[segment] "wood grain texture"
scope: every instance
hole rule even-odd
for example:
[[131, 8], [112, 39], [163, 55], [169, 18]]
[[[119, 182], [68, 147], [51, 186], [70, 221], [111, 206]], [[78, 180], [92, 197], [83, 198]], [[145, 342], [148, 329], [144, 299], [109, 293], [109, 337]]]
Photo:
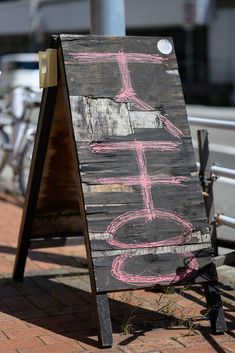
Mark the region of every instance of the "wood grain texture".
[[58, 236], [64, 236], [68, 234], [70, 235], [82, 234], [82, 223], [81, 218], [78, 214], [70, 215], [64, 215], [49, 214], [35, 217], [32, 228], [31, 234], [31, 238], [45, 237]]
[[200, 267], [198, 271], [193, 272], [186, 278], [179, 280], [179, 274], [188, 266], [190, 266], [190, 260], [182, 254], [169, 253], [161, 254], [145, 254], [135, 255], [131, 254], [122, 269], [120, 276], [127, 277], [131, 283], [119, 280], [109, 272], [112, 265], [117, 256], [103, 257], [96, 258], [94, 261], [94, 265], [97, 287], [97, 291], [103, 292], [108, 291], [112, 288], [112, 290], [120, 290], [132, 289], [150, 286], [150, 287], [159, 286], [174, 285], [197, 283], [212, 282], [217, 280], [216, 270], [212, 261], [212, 251], [208, 249], [203, 249], [193, 253], [195, 257], [196, 257]]
[[73, 137], [69, 129], [69, 109], [64, 96], [63, 85], [59, 76], [59, 81], [52, 119], [52, 123], [48, 141], [48, 145], [45, 157], [39, 193], [37, 200], [34, 219], [32, 225], [31, 238], [46, 237], [48, 238], [56, 236], [81, 236], [82, 232], [82, 224], [80, 211], [79, 198], [81, 198], [78, 188], [78, 167], [76, 163], [76, 157], [73, 153]]
[[[92, 258], [97, 292], [133, 288], [133, 284], [126, 278], [114, 274], [114, 264], [125, 255], [139, 261], [128, 262], [127, 272], [137, 275], [145, 271], [153, 273], [152, 277], [169, 273], [177, 273], [177, 268], [185, 266], [182, 253], [194, 254], [194, 275], [189, 279], [193, 282], [203, 281], [203, 274], [212, 261], [209, 232], [197, 171], [173, 45], [171, 39], [167, 39], [173, 50], [167, 55], [159, 51], [158, 44], [162, 38], [128, 37], [106, 37], [65, 35], [60, 36], [68, 87], [73, 124], [81, 175], [88, 232], [89, 250]], [[139, 286], [149, 285], [147, 280], [145, 284], [141, 282]], [[209, 274], [206, 278], [215, 278]], [[159, 284], [166, 284], [163, 279]], [[167, 283], [174, 282], [172, 278]]]
[[173, 46], [170, 39], [154, 38], [105, 37], [62, 35], [54, 39], [54, 46], [58, 51], [58, 86], [44, 90], [38, 130], [22, 223], [14, 275], [14, 280], [22, 280], [28, 248], [70, 244], [84, 237], [100, 343], [102, 347], [112, 346], [112, 329], [109, 310], [107, 292], [159, 286], [194, 283], [204, 283], [209, 310], [214, 305], [211, 318], [212, 328], [219, 332], [226, 329], [217, 286], [217, 278], [210, 238], [197, 172]]

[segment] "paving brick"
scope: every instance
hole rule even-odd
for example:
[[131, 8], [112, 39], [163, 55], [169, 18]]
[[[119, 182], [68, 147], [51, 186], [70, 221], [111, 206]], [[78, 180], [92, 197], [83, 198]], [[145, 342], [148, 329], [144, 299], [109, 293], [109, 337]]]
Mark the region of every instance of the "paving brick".
[[42, 289], [34, 283], [32, 279], [30, 278], [23, 278], [25, 279], [21, 282], [16, 282], [13, 284], [14, 286], [20, 294], [28, 296], [27, 295], [43, 294], [44, 293]]
[[1, 308], [0, 311], [0, 324], [2, 320], [3, 321], [10, 320], [12, 317], [12, 315], [9, 315], [10, 311], [10, 310], [7, 312], [1, 312]]
[[44, 273], [40, 276], [36, 276], [33, 278], [32, 279], [35, 284], [43, 290], [49, 292], [53, 291], [51, 290], [57, 290], [55, 289], [61, 290], [61, 283], [54, 278], [54, 272], [52, 271], [51, 275], [52, 275], [50, 279], [50, 272], [42, 272]]
[[76, 349], [82, 350], [82, 349], [81, 345], [80, 345], [78, 340], [73, 339], [64, 335], [54, 334], [50, 334], [52, 335], [46, 335], [40, 336], [40, 339], [47, 345], [55, 344], [59, 342], [62, 342], [68, 344]]
[[[87, 269], [83, 270], [85, 269], [79, 269], [79, 273], [74, 276], [75, 275], [72, 276], [62, 277], [58, 279], [59, 283], [65, 284], [64, 285], [74, 289], [78, 289], [79, 293], [78, 292], [79, 296], [80, 296], [87, 301], [91, 301], [90, 296], [91, 295], [87, 294], [91, 292], [90, 285], [89, 277], [84, 275], [86, 274], [88, 275]], [[85, 271], [86, 272], [81, 272], [81, 276], [80, 273], [81, 270]]]
[[4, 256], [0, 256], [0, 265], [1, 273], [8, 274], [12, 274], [13, 267], [11, 263], [4, 258]]
[[72, 291], [67, 289], [63, 289], [59, 290], [53, 291], [52, 292], [53, 297], [57, 299], [58, 301], [64, 305], [78, 305], [82, 302], [84, 302], [79, 296], [79, 295]]
[[18, 319], [14, 318], [11, 318], [13, 319], [2, 321], [0, 321], [0, 331], [2, 331], [13, 328], [16, 329], [26, 328], [26, 324], [22, 321]]
[[[183, 347], [177, 349], [173, 349], [175, 350], [173, 351], [167, 347], [162, 349], [161, 348], [160, 353], [197, 353], [195, 351], [191, 350], [189, 351], [191, 352], [189, 352], [187, 348]], [[203, 350], [203, 353], [215, 353], [215, 351], [213, 350], [208, 351], [210, 352], [204, 352]], [[225, 353], [224, 351], [223, 353]], [[198, 353], [198, 350], [197, 351]]]
[[134, 342], [128, 345], [128, 349], [133, 353], [141, 353], [158, 352], [164, 350], [162, 349], [167, 349], [172, 351], [178, 348], [182, 348], [182, 345], [181, 345], [177, 342], [171, 339], [164, 339], [162, 340], [160, 339], [157, 341], [151, 342], [153, 341], [138, 343], [134, 343]]
[[18, 350], [27, 348], [28, 349], [32, 348], [33, 347], [38, 347], [43, 346], [46, 344], [44, 342], [37, 337], [33, 337], [27, 338], [29, 337], [25, 337], [23, 338], [9, 339], [2, 341], [0, 341], [0, 352], [4, 352], [7, 353], [8, 351], [8, 349], [18, 349]]
[[3, 341], [7, 341], [8, 340], [6, 336], [3, 332], [0, 332], [0, 343]]
[[40, 309], [52, 308], [53, 307], [58, 307], [60, 304], [54, 297], [48, 294], [42, 293], [44, 294], [37, 294], [29, 296], [27, 296], [28, 300], [34, 304], [34, 305]]
[[[200, 352], [207, 353], [231, 353], [228, 351], [224, 350], [222, 346], [220, 345], [213, 345], [205, 341], [204, 343], [199, 345], [195, 344], [194, 346], [188, 347], [183, 347], [176, 349], [174, 349], [174, 353], [196, 353]], [[166, 346], [164, 349], [164, 346], [161, 350], [161, 353], [173, 353], [171, 349], [168, 349]]]
[[26, 263], [25, 272], [25, 274], [30, 274], [30, 272], [36, 273], [42, 270], [41, 268], [36, 261], [32, 260], [30, 257], [30, 255], [28, 255]]
[[233, 353], [235, 352], [235, 341], [232, 341], [228, 342], [223, 342], [223, 343], [222, 345], [225, 350], [226, 352], [226, 350], [230, 353], [230, 352]]
[[78, 305], [64, 306], [53, 308], [49, 308], [47, 311], [48, 314], [53, 315], [57, 315], [62, 314], [64, 315], [73, 313], [77, 313], [80, 315], [89, 315], [89, 312], [93, 311], [91, 305], [85, 304], [82, 305]]
[[196, 330], [191, 333], [188, 328], [180, 327], [169, 327], [166, 329], [159, 329], [153, 330], [146, 332], [145, 331], [142, 337], [141, 335], [141, 340], [146, 341], [151, 337], [152, 341], [154, 339], [158, 339], [158, 337], [175, 338], [175, 337], [190, 336], [188, 335], [194, 336], [198, 335], [198, 332]]
[[223, 344], [224, 342], [228, 342], [235, 341], [235, 337], [233, 337], [226, 333], [222, 334], [213, 334], [215, 335], [210, 334], [206, 334], [203, 336], [206, 341], [209, 342], [213, 342], [213, 341], [218, 343], [219, 344]]
[[2, 298], [2, 302], [7, 305], [10, 309], [11, 311], [16, 312], [23, 311], [27, 311], [34, 310], [35, 308], [35, 306], [26, 298], [22, 296], [17, 296], [15, 297], [7, 297]]
[[33, 250], [29, 252], [29, 254], [30, 258], [36, 266], [41, 269], [45, 269], [52, 268], [50, 269], [59, 268], [60, 266], [60, 264], [54, 263], [52, 261], [47, 255], [47, 253], [42, 251], [43, 250]]
[[20, 349], [19, 352], [22, 353], [77, 353], [84, 352], [84, 349], [78, 346], [79, 347], [75, 348], [69, 344], [61, 342], [58, 343], [47, 345], [31, 348]]
[[59, 326], [56, 325], [52, 326], [51, 324], [50, 329], [37, 326], [33, 326], [29, 327], [25, 326], [25, 328], [12, 328], [6, 329], [3, 331], [6, 336], [10, 339], [15, 339], [21, 337], [33, 337], [48, 334], [46, 335], [53, 333], [60, 333], [65, 331]]
[[[88, 351], [96, 349], [100, 349], [98, 342], [97, 332], [93, 330], [83, 330], [79, 331], [67, 332], [61, 335], [52, 335], [51, 337], [63, 342], [68, 343], [68, 339], [70, 343], [73, 342], [73, 344], [76, 348], [75, 342], [77, 344], [85, 350]], [[117, 345], [117, 341], [115, 339], [115, 334], [114, 336], [114, 343], [112, 349], [116, 349]], [[44, 336], [40, 336], [40, 338], [44, 340]]]
[[71, 267], [77, 267], [78, 263], [78, 261], [73, 257], [71, 253], [70, 252], [70, 256], [67, 256], [63, 253], [58, 253], [60, 252], [54, 253], [50, 252], [46, 252], [48, 259], [50, 259], [52, 263], [68, 268]]
[[9, 313], [10, 311], [10, 310], [0, 299], [0, 312], [3, 313]]
[[186, 336], [178, 336], [175, 338], [177, 342], [181, 344], [182, 346], [190, 348], [196, 346], [194, 345], [199, 345], [204, 343], [205, 339], [201, 336], [200, 335], [196, 335], [190, 336], [192, 335], [188, 335]]
[[41, 317], [37, 318], [32, 318], [29, 325], [36, 325], [46, 327], [44, 326], [51, 325], [59, 325], [66, 322], [71, 322], [78, 321], [78, 319], [77, 314], [75, 314], [71, 313], [71, 314], [64, 315], [46, 316]]
[[2, 284], [1, 283], [0, 298], [9, 297], [19, 296], [19, 294], [20, 294], [18, 290], [11, 285], [13, 284], [6, 282], [8, 283]]
[[82, 320], [77, 320], [73, 322], [69, 322], [63, 323], [61, 325], [66, 332], [70, 332], [84, 330], [91, 329], [96, 327], [94, 320], [88, 320], [80, 321]]
[[44, 310], [36, 309], [34, 310], [20, 311], [16, 313], [13, 314], [17, 314], [17, 318], [22, 319], [20, 320], [25, 320], [29, 319], [34, 318], [45, 316], [45, 312]]

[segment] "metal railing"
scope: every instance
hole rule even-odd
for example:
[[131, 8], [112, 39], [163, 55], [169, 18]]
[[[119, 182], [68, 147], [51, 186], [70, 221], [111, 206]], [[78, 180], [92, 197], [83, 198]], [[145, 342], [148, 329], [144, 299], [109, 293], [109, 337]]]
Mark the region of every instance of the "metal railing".
[[235, 169], [226, 168], [219, 166], [215, 164], [213, 164], [211, 168], [211, 170], [214, 176], [216, 177], [220, 176], [232, 179], [235, 179]]
[[191, 115], [188, 119], [189, 123], [196, 126], [201, 126], [206, 127], [223, 129], [227, 130], [227, 129], [231, 130], [235, 130], [235, 121], [217, 120], [205, 118], [191, 117]]
[[[235, 121], [221, 120], [205, 118], [193, 117], [188, 117], [189, 124], [196, 126], [213, 128], [229, 130], [235, 130]], [[235, 179], [235, 169], [226, 168], [215, 164], [211, 164], [209, 182], [213, 183], [215, 181], [220, 177], [223, 177], [231, 179]], [[217, 227], [222, 225], [230, 227], [235, 229], [235, 218], [230, 217], [226, 215], [218, 213], [214, 215], [214, 222]], [[235, 240], [230, 240], [225, 239], [217, 241], [220, 246], [228, 247], [234, 249], [235, 249]], [[200, 163], [198, 163], [198, 168], [200, 171]], [[208, 175], [207, 178], [208, 181]]]

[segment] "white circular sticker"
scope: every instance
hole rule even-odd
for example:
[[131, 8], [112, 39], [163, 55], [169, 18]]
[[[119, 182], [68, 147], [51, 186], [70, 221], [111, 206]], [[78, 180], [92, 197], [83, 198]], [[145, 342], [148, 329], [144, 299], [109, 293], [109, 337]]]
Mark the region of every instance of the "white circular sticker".
[[162, 39], [158, 41], [157, 46], [159, 51], [163, 54], [169, 54], [171, 53], [173, 48], [172, 49], [172, 45], [170, 41], [166, 39]]

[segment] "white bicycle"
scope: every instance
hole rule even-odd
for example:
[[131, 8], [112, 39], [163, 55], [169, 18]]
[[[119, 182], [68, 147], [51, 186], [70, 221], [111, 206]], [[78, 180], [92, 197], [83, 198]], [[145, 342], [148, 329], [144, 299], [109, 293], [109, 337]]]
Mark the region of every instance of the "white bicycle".
[[40, 106], [40, 101], [36, 93], [27, 87], [17, 87], [17, 88], [23, 90], [24, 98], [22, 111], [17, 117], [13, 110], [14, 109], [4, 108], [0, 112], [0, 180], [1, 182], [1, 177], [5, 171], [11, 169], [11, 173], [7, 172], [12, 180], [14, 187], [14, 191], [21, 196], [25, 196], [27, 185], [30, 166], [31, 162], [36, 130], [36, 124], [32, 120], [33, 111], [38, 110]]

